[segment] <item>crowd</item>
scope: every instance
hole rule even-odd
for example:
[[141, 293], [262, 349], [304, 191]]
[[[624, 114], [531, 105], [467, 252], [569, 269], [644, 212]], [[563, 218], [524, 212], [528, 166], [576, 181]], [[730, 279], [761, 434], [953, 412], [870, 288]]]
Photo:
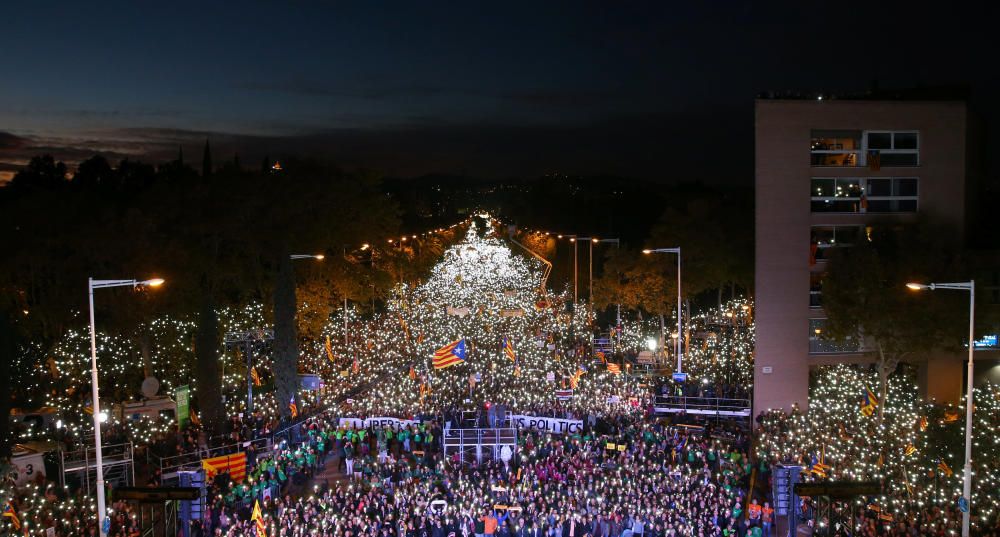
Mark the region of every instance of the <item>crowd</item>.
[[388, 428], [341, 428], [335, 419], [320, 416], [307, 427], [309, 440], [296, 449], [283, 448], [275, 457], [259, 461], [248, 483], [234, 488], [252, 491], [245, 497], [215, 490], [213, 503], [194, 531], [198, 535], [252, 535], [253, 483], [264, 481], [287, 493], [281, 482], [293, 471], [308, 475], [334, 459], [350, 479], [318, 484], [298, 495], [274, 494], [262, 504], [269, 536], [302, 535], [413, 537], [483, 536], [518, 537], [609, 537], [645, 535], [650, 537], [740, 535], [769, 532], [773, 511], [751, 501], [750, 514], [744, 512], [747, 478], [751, 468], [746, 454], [749, 446], [741, 436], [736, 442], [713, 440], [714, 431], [688, 432], [635, 412], [602, 419], [574, 435], [551, 435], [522, 430], [511, 456], [479, 463], [458, 457], [443, 457], [434, 438], [442, 432], [436, 423], [395, 431]]

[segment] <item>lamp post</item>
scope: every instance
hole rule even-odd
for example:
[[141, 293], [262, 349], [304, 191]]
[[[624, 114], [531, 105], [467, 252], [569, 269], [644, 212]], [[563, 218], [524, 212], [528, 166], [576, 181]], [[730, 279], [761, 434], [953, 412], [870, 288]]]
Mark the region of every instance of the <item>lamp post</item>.
[[[592, 312], [593, 288], [592, 284], [593, 272], [593, 245], [599, 243], [612, 243], [619, 244], [619, 239], [601, 239], [593, 237], [581, 237], [573, 236], [572, 241], [588, 241], [589, 245], [588, 264], [589, 262], [589, 278], [588, 276], [589, 292], [588, 298]], [[573, 267], [576, 274], [576, 262]], [[573, 261], [577, 261], [575, 257]]]
[[915, 291], [943, 289], [968, 291], [970, 299], [969, 306], [968, 349], [966, 412], [965, 445], [965, 458], [963, 484], [963, 497], [966, 508], [962, 514], [962, 537], [968, 537], [970, 532], [972, 466], [971, 462], [972, 446], [974, 367], [974, 319], [975, 297], [975, 283], [973, 279], [967, 282], [921, 284], [917, 283], [906, 283], [907, 288]]
[[672, 248], [644, 249], [643, 254], [666, 253], [675, 253], [677, 256], [677, 324], [678, 336], [675, 343], [675, 350], [677, 358], [677, 373], [682, 373], [682, 367], [681, 344], [682, 324], [681, 301], [681, 247], [676, 247]]
[[96, 476], [96, 489], [98, 508], [98, 526], [101, 537], [108, 535], [104, 527], [106, 515], [106, 505], [104, 488], [102, 446], [101, 441], [101, 427], [98, 376], [96, 350], [96, 337], [94, 303], [94, 290], [100, 288], [121, 287], [130, 286], [134, 288], [141, 286], [156, 287], [163, 284], [164, 280], [159, 278], [141, 281], [133, 280], [96, 280], [89, 277], [88, 282], [89, 314], [90, 326], [92, 367], [91, 371], [92, 393], [92, 410], [94, 425]]

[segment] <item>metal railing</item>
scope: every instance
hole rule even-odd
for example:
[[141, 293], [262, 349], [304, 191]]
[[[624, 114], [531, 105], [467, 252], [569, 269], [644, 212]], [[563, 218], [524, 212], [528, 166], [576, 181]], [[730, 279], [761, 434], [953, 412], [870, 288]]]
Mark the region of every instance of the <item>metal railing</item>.
[[263, 437], [254, 440], [207, 449], [203, 449], [177, 455], [159, 458], [159, 465], [161, 473], [161, 477], [165, 480], [174, 478], [177, 471], [185, 469], [201, 468], [203, 459], [244, 451], [249, 447], [253, 447], [256, 452], [267, 452], [271, 445], [271, 437]]
[[517, 443], [517, 430], [513, 428], [501, 428], [497, 429], [481, 428], [473, 429], [449, 429], [443, 436], [444, 445], [448, 447], [482, 445], [486, 446], [499, 445], [511, 445]]
[[[70, 451], [59, 450], [60, 462], [60, 485], [65, 487], [67, 473], [82, 472], [82, 485], [89, 491], [91, 484], [91, 471], [96, 472], [96, 451], [94, 446], [86, 446], [82, 448]], [[102, 465], [109, 475], [116, 473], [110, 468], [123, 467], [121, 475], [134, 482], [134, 445], [130, 442], [116, 444], [102, 444]], [[110, 481], [112, 479], [106, 475], [106, 480]]]
[[698, 397], [676, 396], [658, 396], [655, 401], [654, 410], [659, 413], [681, 413], [699, 415], [723, 417], [750, 417], [751, 413], [750, 399], [732, 398]]

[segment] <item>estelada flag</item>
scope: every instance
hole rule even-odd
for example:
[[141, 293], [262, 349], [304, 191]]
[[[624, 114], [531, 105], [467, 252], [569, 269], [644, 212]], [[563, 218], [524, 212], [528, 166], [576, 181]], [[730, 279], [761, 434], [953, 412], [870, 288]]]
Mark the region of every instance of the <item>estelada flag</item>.
[[9, 518], [11, 524], [15, 530], [20, 530], [21, 526], [21, 523], [18, 516], [16, 511], [11, 503], [8, 501], [5, 505], [3, 511], [2, 516]]
[[218, 473], [228, 472], [231, 479], [236, 482], [240, 482], [246, 477], [246, 465], [247, 461], [245, 452], [239, 452], [234, 454], [218, 456], [206, 459], [202, 459], [202, 465], [205, 470], [205, 476], [206, 480], [213, 479]]
[[466, 342], [463, 338], [448, 344], [434, 352], [432, 363], [435, 369], [441, 369], [465, 362], [467, 350], [466, 349]]
[[517, 361], [517, 357], [511, 341], [509, 337], [504, 337], [503, 342], [503, 350], [506, 356], [512, 361], [516, 363]]
[[257, 537], [266, 537], [266, 530], [264, 521], [262, 515], [258, 500], [256, 500], [252, 511], [251, 521], [255, 523]]

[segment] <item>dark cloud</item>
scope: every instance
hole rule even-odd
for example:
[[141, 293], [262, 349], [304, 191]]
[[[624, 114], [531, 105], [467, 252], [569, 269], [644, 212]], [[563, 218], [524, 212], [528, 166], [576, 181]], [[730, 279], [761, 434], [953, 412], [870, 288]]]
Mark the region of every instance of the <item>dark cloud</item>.
[[6, 151], [11, 151], [16, 150], [27, 145], [29, 139], [8, 132], [0, 131], [0, 154]]
[[22, 147], [16, 152], [20, 160], [45, 151], [73, 165], [98, 151], [113, 160], [126, 157], [158, 163], [175, 158], [180, 147], [191, 162], [199, 161], [205, 140], [210, 140], [215, 162], [223, 162], [238, 154], [244, 165], [254, 165], [262, 158], [312, 157], [331, 161], [343, 167], [373, 169], [389, 176], [408, 177], [431, 173], [450, 173], [484, 178], [527, 177], [554, 172], [589, 175], [608, 174], [662, 181], [701, 179], [716, 183], [746, 182], [753, 170], [743, 164], [752, 162], [752, 144], [740, 143], [752, 137], [752, 109], [713, 109], [720, 119], [709, 124], [699, 119], [707, 112], [701, 109], [670, 115], [616, 118], [581, 124], [543, 126], [448, 124], [432, 121], [391, 128], [337, 128], [283, 136], [251, 135], [226, 132], [156, 128], [117, 129], [85, 140], [48, 140]]
[[478, 95], [479, 91], [471, 90], [465, 90], [429, 85], [395, 86], [367, 86], [355, 88], [336, 86], [321, 82], [298, 80], [285, 80], [273, 82], [240, 84], [237, 88], [254, 91], [280, 93], [302, 96], [319, 97], [355, 98], [359, 99], [380, 100], [417, 97], [422, 98], [455, 95]]

